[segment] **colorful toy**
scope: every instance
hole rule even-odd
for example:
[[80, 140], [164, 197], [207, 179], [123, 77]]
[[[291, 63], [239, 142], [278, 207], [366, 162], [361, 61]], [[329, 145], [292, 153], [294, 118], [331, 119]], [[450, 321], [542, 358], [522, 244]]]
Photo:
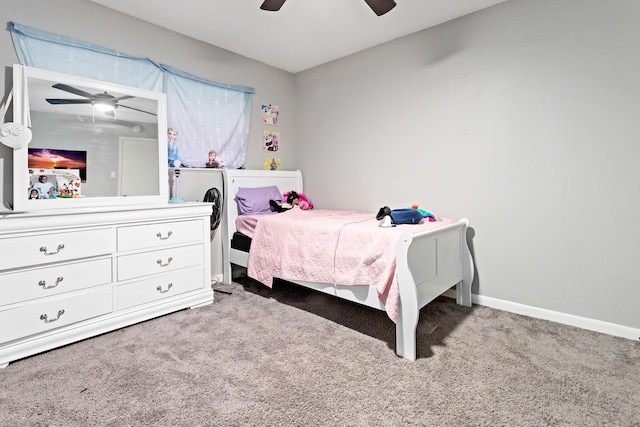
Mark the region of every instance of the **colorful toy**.
[[305, 210], [310, 210], [314, 207], [312, 202], [308, 199], [306, 195], [302, 193], [298, 193], [294, 191], [290, 191], [283, 194], [283, 198], [290, 204], [293, 206], [297, 205], [300, 209]]
[[429, 222], [433, 222], [442, 220], [441, 219], [441, 218], [435, 215], [420, 208], [418, 204], [413, 204], [410, 208], [420, 212], [424, 218], [427, 218]]
[[302, 193], [298, 193], [294, 191], [290, 191], [283, 194], [283, 198], [285, 202], [280, 204], [273, 200], [270, 200], [270, 205], [273, 211], [279, 212], [283, 212], [293, 208], [296, 206], [303, 210], [310, 210], [314, 207], [312, 202]]

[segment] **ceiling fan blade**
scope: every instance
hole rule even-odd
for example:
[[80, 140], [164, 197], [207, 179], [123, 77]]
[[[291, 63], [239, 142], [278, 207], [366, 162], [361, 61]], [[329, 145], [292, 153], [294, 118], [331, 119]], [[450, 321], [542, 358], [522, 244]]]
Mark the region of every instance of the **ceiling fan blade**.
[[115, 98], [113, 98], [109, 101], [113, 102], [116, 102], [127, 99], [134, 98], [136, 97], [132, 96], [124, 95], [126, 96], [122, 96]]
[[156, 116], [158, 114], [150, 112], [132, 107], [127, 106], [119, 104], [119, 108], [125, 108], [137, 111], [148, 114]]
[[382, 16], [388, 12], [396, 6], [396, 2], [393, 0], [364, 0], [374, 12], [378, 16]]
[[46, 101], [51, 104], [55, 105], [70, 104], [91, 104], [93, 101], [90, 99], [55, 99], [47, 98]]
[[260, 9], [268, 11], [278, 11], [282, 7], [286, 0], [264, 0], [264, 1], [260, 7]]
[[94, 94], [90, 93], [87, 92], [71, 86], [64, 84], [55, 84], [51, 87], [58, 89], [84, 97], [90, 98], [94, 97]]

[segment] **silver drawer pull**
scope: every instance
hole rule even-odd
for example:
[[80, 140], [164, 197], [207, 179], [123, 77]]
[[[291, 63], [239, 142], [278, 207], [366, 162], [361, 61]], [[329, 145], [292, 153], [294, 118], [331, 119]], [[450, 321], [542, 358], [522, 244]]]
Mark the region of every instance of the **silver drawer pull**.
[[40, 317], [40, 319], [44, 321], [45, 323], [49, 323], [57, 321], [65, 312], [65, 310], [61, 309], [63, 310], [59, 310], [57, 314], [57, 317], [54, 319], [49, 320], [47, 315], [46, 314], [42, 314]]
[[48, 286], [46, 286], [46, 280], [40, 280], [38, 284], [40, 286], [44, 289], [51, 289], [56, 287], [64, 280], [63, 277], [58, 277], [55, 282], [55, 284]]
[[169, 283], [166, 290], [163, 290], [161, 285], [157, 286], [156, 290], [157, 289], [160, 293], [165, 293], [169, 291], [173, 285], [171, 284], [173, 283]]
[[161, 240], [165, 240], [169, 239], [172, 234], [172, 231], [168, 231], [166, 237], [163, 237], [161, 232], [159, 232], [155, 235]]
[[172, 259], [172, 257], [169, 257], [167, 260], [167, 262], [163, 264], [162, 260], [160, 259], [157, 260], [157, 265], [158, 263], [161, 267], [165, 267], [167, 266], [171, 263]]
[[64, 244], [60, 244], [57, 246], [57, 250], [54, 252], [48, 252], [47, 247], [44, 246], [40, 248], [40, 252], [41, 252], [45, 255], [54, 255], [59, 253], [65, 247]]

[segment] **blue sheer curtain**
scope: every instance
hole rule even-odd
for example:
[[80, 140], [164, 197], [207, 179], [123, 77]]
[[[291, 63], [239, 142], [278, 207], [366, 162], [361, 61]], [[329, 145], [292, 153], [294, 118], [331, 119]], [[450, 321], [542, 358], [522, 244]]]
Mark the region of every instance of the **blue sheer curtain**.
[[253, 88], [220, 84], [206, 80], [168, 66], [159, 64], [148, 58], [136, 57], [117, 51], [46, 32], [10, 22], [12, 38], [20, 63], [24, 65], [123, 85], [165, 92], [167, 97], [169, 127], [177, 128], [181, 161], [193, 167], [203, 167], [207, 161], [210, 149], [217, 151], [219, 159], [223, 159], [227, 168], [243, 168], [247, 150]]
[[35, 29], [10, 22], [10, 27], [13, 41], [19, 61], [23, 65], [129, 86], [162, 92], [163, 86], [163, 73], [161, 67], [149, 59], [130, 56], [120, 52]]
[[178, 131], [178, 144], [180, 148], [180, 160], [190, 166], [203, 167], [208, 160], [208, 152], [213, 149], [218, 153], [217, 158], [223, 160], [227, 168], [238, 168], [244, 165], [247, 149], [253, 88], [233, 87], [210, 82], [163, 64], [166, 85], [165, 90], [168, 102], [168, 125]]

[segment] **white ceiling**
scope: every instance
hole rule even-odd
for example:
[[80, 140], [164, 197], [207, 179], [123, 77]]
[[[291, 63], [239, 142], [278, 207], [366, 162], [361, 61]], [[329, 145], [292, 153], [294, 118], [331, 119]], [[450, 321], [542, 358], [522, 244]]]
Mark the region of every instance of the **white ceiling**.
[[431, 27], [504, 1], [500, 0], [396, 0], [397, 6], [385, 15], [377, 17], [363, 0], [288, 0], [278, 12], [263, 11], [259, 8], [263, 0], [152, 0], [89, 0], [96, 3], [168, 29], [293, 73], [299, 72], [426, 28]]

